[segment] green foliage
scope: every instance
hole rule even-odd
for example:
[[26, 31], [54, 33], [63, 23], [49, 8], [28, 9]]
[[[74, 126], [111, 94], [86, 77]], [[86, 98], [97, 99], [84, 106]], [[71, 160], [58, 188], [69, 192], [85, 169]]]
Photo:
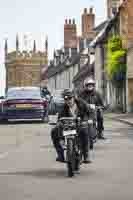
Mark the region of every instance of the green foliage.
[[122, 48], [122, 41], [120, 37], [118, 36], [113, 36], [113, 37], [109, 39], [107, 47], [107, 70], [106, 68], [108, 76], [110, 79], [111, 80], [118, 79], [116, 80], [123, 79], [126, 73], [126, 50]]
[[116, 51], [121, 49], [122, 45], [122, 41], [120, 37], [118, 36], [113, 36], [113, 37], [109, 39], [108, 44], [108, 50], [112, 52]]

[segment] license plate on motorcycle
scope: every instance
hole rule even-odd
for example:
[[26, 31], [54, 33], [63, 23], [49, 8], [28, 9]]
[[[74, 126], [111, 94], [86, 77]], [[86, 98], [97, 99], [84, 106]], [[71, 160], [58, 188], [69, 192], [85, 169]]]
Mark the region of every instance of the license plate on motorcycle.
[[76, 130], [70, 130], [66, 131], [63, 131], [63, 136], [75, 135], [76, 134]]
[[93, 120], [88, 120], [88, 124], [93, 124]]

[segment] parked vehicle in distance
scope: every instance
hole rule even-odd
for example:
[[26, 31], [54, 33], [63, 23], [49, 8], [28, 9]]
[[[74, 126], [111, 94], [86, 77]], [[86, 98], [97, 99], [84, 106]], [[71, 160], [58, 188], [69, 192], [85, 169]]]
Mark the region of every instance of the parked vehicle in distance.
[[3, 116], [5, 120], [25, 119], [40, 119], [43, 121], [45, 121], [45, 117], [47, 108], [47, 100], [43, 98], [42, 98], [41, 94], [40, 87], [12, 87], [14, 88], [9, 88], [6, 94], [5, 101], [4, 99], [3, 106]]
[[63, 104], [64, 106], [64, 100], [62, 96], [63, 90], [56, 90], [52, 92], [52, 95], [51, 100], [49, 106], [49, 114], [53, 114], [53, 115], [59, 112], [60, 112], [60, 109], [61, 111]]
[[3, 118], [3, 106], [4, 96], [0, 96], [0, 120], [4, 119]]

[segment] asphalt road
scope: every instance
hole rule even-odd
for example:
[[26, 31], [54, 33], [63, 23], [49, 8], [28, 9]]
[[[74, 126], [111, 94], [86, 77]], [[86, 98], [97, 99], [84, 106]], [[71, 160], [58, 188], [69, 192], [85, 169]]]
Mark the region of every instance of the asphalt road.
[[47, 124], [37, 123], [21, 123], [4, 125], [0, 125], [0, 200], [43, 200], [41, 199], [50, 200], [104, 200], [132, 200], [133, 198], [133, 128], [127, 125], [115, 121], [107, 120], [105, 123], [105, 135], [107, 139], [106, 141], [98, 141], [95, 147], [95, 153], [93, 163], [88, 165], [82, 165], [81, 171], [80, 175], [76, 175], [73, 179], [66, 176], [66, 168], [65, 164], [55, 162], [55, 152], [51, 144], [50, 137], [50, 128]]

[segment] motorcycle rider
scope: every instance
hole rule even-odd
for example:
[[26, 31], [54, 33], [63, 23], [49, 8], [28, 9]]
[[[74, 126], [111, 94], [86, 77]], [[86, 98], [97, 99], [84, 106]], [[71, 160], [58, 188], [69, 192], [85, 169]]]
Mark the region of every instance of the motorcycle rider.
[[[104, 106], [103, 100], [99, 92], [95, 90], [95, 82], [93, 78], [91, 77], [89, 77], [85, 79], [84, 84], [84, 89], [80, 92], [79, 97], [84, 100], [87, 102], [85, 103], [91, 104], [95, 104], [97, 106], [105, 107]], [[101, 139], [105, 139], [105, 137], [103, 135], [104, 126], [103, 123], [103, 116], [101, 111], [99, 110], [98, 109], [97, 116], [98, 129], [98, 138]]]
[[[89, 117], [87, 112], [86, 105], [82, 103], [79, 99], [75, 99], [72, 91], [68, 89], [69, 90], [64, 90], [64, 95], [63, 93], [64, 101], [64, 106], [61, 112], [59, 113], [58, 118], [59, 119], [62, 117], [70, 117], [79, 116], [81, 119], [82, 120]], [[64, 162], [65, 161], [64, 154], [64, 150], [61, 145], [60, 143], [60, 139], [63, 138], [62, 133], [62, 127], [60, 123], [58, 122], [57, 121], [57, 126], [52, 129], [51, 134], [52, 141], [55, 148], [58, 156], [56, 159], [56, 161]], [[88, 134], [88, 127], [81, 127], [79, 132], [79, 136], [84, 159], [83, 163], [90, 163], [91, 161], [89, 157], [89, 153]]]

